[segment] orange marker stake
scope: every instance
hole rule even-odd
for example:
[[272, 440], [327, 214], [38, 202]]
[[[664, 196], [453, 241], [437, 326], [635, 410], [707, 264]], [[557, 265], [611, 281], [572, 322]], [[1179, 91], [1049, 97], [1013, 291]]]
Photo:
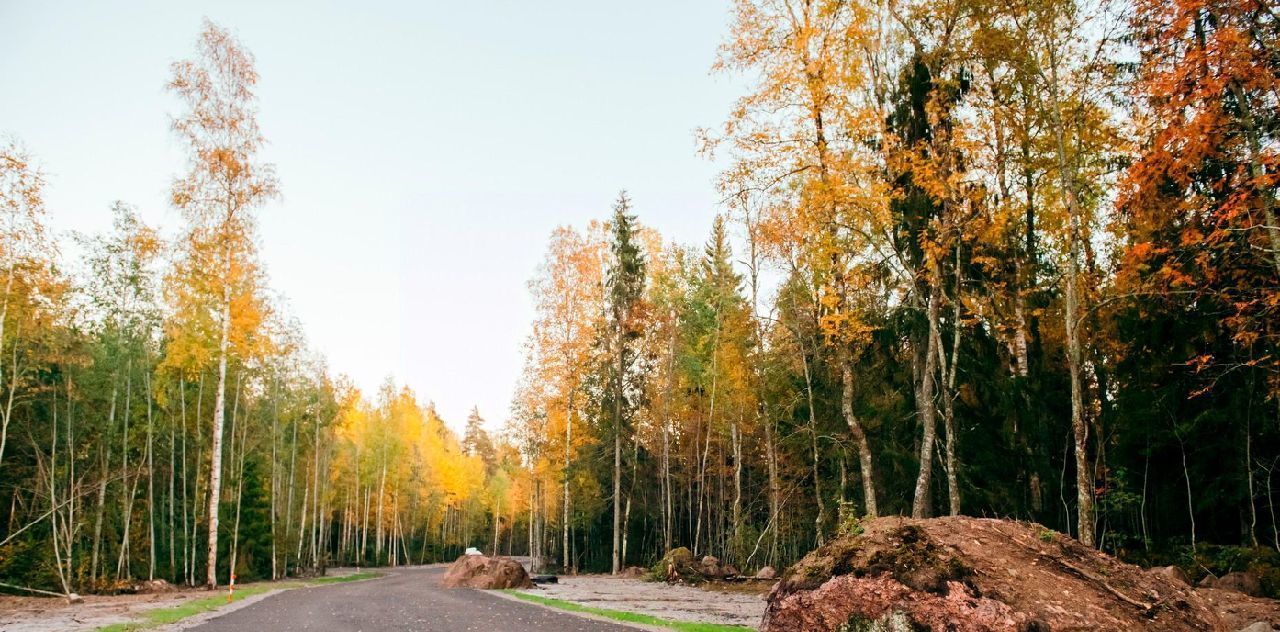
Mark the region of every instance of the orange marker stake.
[[228, 603], [231, 603], [233, 601], [233, 597], [235, 580], [235, 574], [233, 573], [230, 577], [230, 582], [228, 586]]

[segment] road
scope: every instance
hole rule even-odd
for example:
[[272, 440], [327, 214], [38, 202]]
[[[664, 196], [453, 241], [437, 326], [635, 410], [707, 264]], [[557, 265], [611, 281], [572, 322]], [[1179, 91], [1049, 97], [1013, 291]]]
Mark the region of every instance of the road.
[[410, 630], [429, 632], [495, 631], [504, 630], [539, 632], [634, 632], [636, 628], [585, 618], [473, 589], [443, 589], [438, 585], [445, 569], [440, 567], [385, 569], [385, 576], [378, 579], [287, 590], [190, 629], [201, 632], [220, 632], [270, 630], [275, 632], [318, 631], [384, 632]]

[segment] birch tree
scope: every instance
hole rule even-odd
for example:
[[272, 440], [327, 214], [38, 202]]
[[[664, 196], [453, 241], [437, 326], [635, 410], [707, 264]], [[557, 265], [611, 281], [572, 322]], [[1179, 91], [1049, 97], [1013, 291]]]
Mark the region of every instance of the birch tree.
[[258, 81], [253, 56], [227, 31], [207, 20], [197, 42], [197, 56], [174, 63], [168, 87], [184, 104], [184, 110], [173, 119], [172, 128], [188, 151], [188, 171], [173, 182], [172, 201], [187, 222], [184, 244], [193, 274], [202, 277], [195, 292], [208, 302], [200, 308], [210, 311], [199, 322], [212, 328], [216, 373], [210, 450], [211, 466], [209, 481], [207, 587], [217, 587], [217, 548], [228, 361], [232, 351], [233, 323], [248, 331], [256, 323], [243, 321], [253, 307], [252, 288], [255, 248], [255, 212], [278, 193], [274, 166], [261, 161], [259, 154], [265, 142], [257, 124], [255, 87]]

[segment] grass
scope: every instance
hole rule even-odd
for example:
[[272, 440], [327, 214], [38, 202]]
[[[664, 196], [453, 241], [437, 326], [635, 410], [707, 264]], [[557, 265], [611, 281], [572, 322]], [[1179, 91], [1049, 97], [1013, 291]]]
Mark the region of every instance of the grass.
[[649, 615], [590, 607], [572, 602], [533, 595], [513, 590], [505, 590], [504, 592], [519, 599], [562, 610], [592, 614], [623, 622], [664, 627], [681, 632], [745, 632], [755, 630], [749, 627], [732, 625], [686, 622], [665, 619]]
[[[228, 603], [225, 593], [220, 593], [215, 596], [192, 600], [176, 606], [149, 610], [139, 613], [141, 619], [130, 622], [114, 624], [98, 628], [95, 632], [134, 632], [173, 623], [195, 615], [215, 610]], [[263, 582], [246, 585], [235, 590], [233, 601], [238, 601], [273, 590], [300, 588], [371, 579], [380, 576], [380, 573], [365, 571], [346, 576], [326, 577], [304, 580], [289, 580], [278, 582]]]

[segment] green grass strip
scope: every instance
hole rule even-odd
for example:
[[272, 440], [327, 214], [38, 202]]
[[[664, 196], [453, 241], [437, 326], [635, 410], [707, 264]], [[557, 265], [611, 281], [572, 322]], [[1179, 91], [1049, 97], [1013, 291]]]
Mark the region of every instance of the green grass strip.
[[590, 607], [572, 602], [529, 594], [514, 590], [502, 591], [519, 599], [562, 610], [596, 615], [623, 622], [664, 627], [681, 632], [742, 632], [753, 631], [754, 628], [744, 626], [687, 622], [665, 619], [649, 615]]
[[[195, 615], [215, 610], [229, 603], [224, 592], [215, 596], [192, 600], [173, 607], [151, 609], [139, 613], [141, 620], [114, 624], [98, 628], [95, 632], [134, 632], [173, 623]], [[366, 571], [344, 576], [326, 577], [304, 580], [289, 580], [278, 582], [266, 582], [249, 584], [235, 590], [233, 601], [238, 601], [276, 589], [292, 589], [371, 579], [379, 577], [379, 573]]]

